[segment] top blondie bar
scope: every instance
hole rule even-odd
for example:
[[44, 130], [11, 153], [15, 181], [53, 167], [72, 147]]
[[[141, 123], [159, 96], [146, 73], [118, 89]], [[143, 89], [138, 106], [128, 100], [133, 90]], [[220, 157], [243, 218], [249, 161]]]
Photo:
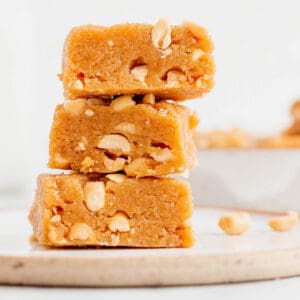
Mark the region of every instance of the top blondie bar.
[[69, 99], [96, 97], [107, 97], [125, 94], [152, 94], [161, 99], [184, 100], [199, 97], [211, 90], [213, 85], [214, 61], [211, 55], [213, 47], [210, 37], [204, 28], [187, 21], [179, 26], [170, 26], [167, 20], [161, 18], [154, 26], [146, 24], [123, 24], [107, 27], [88, 25], [77, 27], [72, 30], [65, 41], [61, 78], [63, 82], [65, 97]]

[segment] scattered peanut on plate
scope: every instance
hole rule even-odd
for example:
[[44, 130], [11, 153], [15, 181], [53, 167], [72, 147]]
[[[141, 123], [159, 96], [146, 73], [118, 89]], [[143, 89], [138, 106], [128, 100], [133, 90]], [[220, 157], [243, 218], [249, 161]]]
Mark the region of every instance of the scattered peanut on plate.
[[286, 231], [291, 229], [297, 224], [299, 220], [299, 216], [297, 212], [291, 211], [289, 211], [285, 213], [285, 215], [273, 218], [268, 221], [268, 224], [273, 230], [278, 231]]
[[221, 217], [219, 221], [219, 226], [226, 234], [231, 235], [240, 235], [250, 229], [252, 222], [250, 214], [246, 212], [236, 212], [230, 215], [226, 215]]

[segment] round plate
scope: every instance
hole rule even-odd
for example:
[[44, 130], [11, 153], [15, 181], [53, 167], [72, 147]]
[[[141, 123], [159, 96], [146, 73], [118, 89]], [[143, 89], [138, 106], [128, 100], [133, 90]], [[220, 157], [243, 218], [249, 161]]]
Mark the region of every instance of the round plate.
[[274, 232], [266, 226], [267, 216], [253, 213], [253, 226], [250, 231], [241, 236], [227, 236], [217, 226], [219, 217], [229, 211], [204, 208], [196, 208], [194, 215], [194, 227], [196, 235], [196, 245], [190, 249], [145, 249], [109, 248], [95, 249], [91, 248], [71, 249], [54, 249], [46, 248], [30, 242], [31, 228], [27, 220], [27, 210], [0, 211], [0, 283], [8, 284], [63, 286], [154, 286], [223, 283], [270, 279], [282, 277], [295, 276], [300, 274], [300, 228], [298, 224], [292, 231], [281, 233]]

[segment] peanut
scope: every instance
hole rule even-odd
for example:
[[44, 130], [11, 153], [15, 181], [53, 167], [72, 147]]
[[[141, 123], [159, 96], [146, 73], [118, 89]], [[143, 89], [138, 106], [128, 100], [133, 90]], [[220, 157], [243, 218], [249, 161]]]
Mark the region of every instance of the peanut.
[[251, 223], [252, 223], [250, 215], [246, 212], [237, 212], [230, 215], [227, 215], [220, 218], [219, 222], [219, 226], [226, 234], [231, 235], [238, 235], [242, 234], [247, 231], [251, 227]]
[[268, 224], [273, 230], [278, 231], [286, 231], [291, 229], [298, 223], [299, 217], [297, 212], [292, 211], [288, 211], [285, 215], [270, 219], [268, 222]]

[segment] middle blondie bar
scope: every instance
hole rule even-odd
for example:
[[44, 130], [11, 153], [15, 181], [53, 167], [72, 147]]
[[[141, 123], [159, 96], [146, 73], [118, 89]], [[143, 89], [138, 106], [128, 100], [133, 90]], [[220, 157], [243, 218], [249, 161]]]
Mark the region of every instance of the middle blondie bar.
[[182, 106], [164, 101], [155, 103], [154, 95], [149, 94], [135, 101], [131, 96], [121, 96], [108, 103], [98, 99], [80, 100], [67, 101], [63, 104], [57, 106], [50, 136], [50, 154], [49, 167], [55, 168], [76, 170], [85, 173], [111, 173], [125, 170], [126, 175], [139, 177], [150, 176], [156, 176], [182, 172], [186, 169], [194, 166], [196, 161], [195, 154], [196, 150], [192, 137], [192, 129], [197, 123], [190, 110]]

